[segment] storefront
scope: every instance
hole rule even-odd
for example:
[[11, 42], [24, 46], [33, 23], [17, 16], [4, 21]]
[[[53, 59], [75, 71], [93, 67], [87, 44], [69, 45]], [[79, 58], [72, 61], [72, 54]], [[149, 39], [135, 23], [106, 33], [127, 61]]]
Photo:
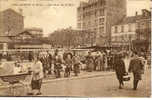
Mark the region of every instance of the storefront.
[[150, 45], [151, 44], [150, 41], [144, 40], [134, 40], [133, 43], [133, 49], [139, 51], [143, 52], [147, 52], [150, 51], [151, 48]]

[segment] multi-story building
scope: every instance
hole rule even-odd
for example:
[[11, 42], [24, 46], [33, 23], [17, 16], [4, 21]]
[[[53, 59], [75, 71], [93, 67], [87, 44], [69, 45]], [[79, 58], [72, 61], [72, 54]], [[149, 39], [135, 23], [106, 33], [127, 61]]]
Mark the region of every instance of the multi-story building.
[[129, 45], [129, 44], [131, 41], [136, 39], [136, 17], [138, 16], [129, 16], [131, 17], [126, 17], [121, 20], [123, 21], [121, 21], [117, 24], [113, 26], [112, 26], [111, 30], [112, 36], [111, 34], [112, 40], [112, 45]]
[[136, 25], [137, 39], [140, 40], [150, 40], [151, 28], [151, 12], [145, 9], [142, 10], [142, 14], [141, 18], [137, 19], [136, 21]]
[[113, 26], [112, 26], [111, 30], [112, 36], [112, 45], [132, 45], [129, 43], [131, 43], [135, 40], [149, 40], [150, 42], [150, 35], [151, 29], [150, 24], [151, 26], [150, 22], [151, 24], [150, 17], [151, 17], [150, 12], [144, 9], [143, 8], [141, 16], [140, 14], [139, 16], [137, 11], [135, 15], [136, 16], [129, 16], [124, 18], [119, 22]]
[[43, 37], [43, 29], [39, 28], [34, 28], [36, 27], [32, 28], [25, 28], [24, 31], [28, 31], [30, 33], [34, 36], [38, 38]]
[[23, 32], [24, 26], [24, 18], [22, 14], [22, 10], [19, 11], [21, 12], [17, 12], [12, 9], [7, 9], [1, 12], [0, 13], [0, 35], [2, 36], [15, 35], [21, 32], [22, 30]]
[[81, 2], [79, 7], [77, 9], [77, 28], [81, 30], [88, 30], [92, 31], [96, 33], [96, 45], [102, 46], [108, 44], [111, 40], [111, 26], [116, 24], [121, 19], [125, 16], [126, 16], [126, 0], [90, 0], [87, 2]]
[[137, 44], [140, 48], [141, 46], [143, 50], [150, 50], [151, 44], [150, 46], [151, 42], [151, 12], [145, 9], [144, 10], [143, 8], [141, 17], [136, 20], [136, 29], [137, 39], [135, 44]]

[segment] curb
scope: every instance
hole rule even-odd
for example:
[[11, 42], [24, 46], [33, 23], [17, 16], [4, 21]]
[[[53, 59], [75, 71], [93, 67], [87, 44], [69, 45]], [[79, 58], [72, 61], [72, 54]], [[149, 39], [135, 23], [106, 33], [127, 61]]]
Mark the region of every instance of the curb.
[[[43, 80], [43, 84], [46, 84], [50, 82], [55, 82], [62, 81], [73, 80], [84, 79], [97, 77], [108, 76], [110, 76], [114, 74], [114, 72], [109, 72], [111, 73], [106, 73], [102, 74], [104, 73], [94, 75], [90, 75], [82, 76], [75, 77], [63, 78], [58, 79], [54, 78], [56, 79], [47, 80]], [[11, 87], [8, 85], [6, 86], [0, 86], [0, 89], [5, 89]], [[15, 87], [20, 86], [22, 86], [22, 84], [16, 84]]]
[[110, 76], [114, 74], [114, 72], [109, 73], [107, 74], [108, 73], [104, 74], [100, 74], [94, 75], [87, 75], [89, 76], [85, 75], [87, 76], [82, 76], [78, 77], [80, 76], [76, 77], [72, 77], [70, 78], [69, 76], [69, 78], [55, 79], [44, 81], [42, 82], [45, 84], [51, 82], [64, 81], [69, 80], [73, 80], [82, 79], [91, 78], [105, 76]]

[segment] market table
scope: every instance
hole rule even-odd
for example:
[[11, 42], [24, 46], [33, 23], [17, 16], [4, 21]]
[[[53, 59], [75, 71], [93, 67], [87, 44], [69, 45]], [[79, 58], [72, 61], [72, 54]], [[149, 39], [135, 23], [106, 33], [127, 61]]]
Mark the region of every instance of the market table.
[[14, 85], [19, 84], [20, 84], [26, 87], [25, 88], [28, 86], [25, 84], [24, 83], [24, 79], [25, 81], [26, 77], [30, 75], [29, 73], [21, 73], [23, 74], [11, 75], [1, 75], [0, 78], [2, 81], [7, 82], [8, 82], [10, 86], [9, 85], [9, 90], [12, 95], [12, 96], [16, 96], [15, 92], [16, 86]]

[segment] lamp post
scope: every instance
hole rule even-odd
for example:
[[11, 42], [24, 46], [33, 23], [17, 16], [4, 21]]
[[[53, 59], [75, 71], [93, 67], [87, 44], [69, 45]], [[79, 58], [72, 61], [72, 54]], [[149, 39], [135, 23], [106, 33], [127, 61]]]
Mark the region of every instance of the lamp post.
[[129, 51], [131, 51], [132, 45], [132, 41], [131, 43], [132, 39], [131, 41], [131, 35], [129, 35]]

